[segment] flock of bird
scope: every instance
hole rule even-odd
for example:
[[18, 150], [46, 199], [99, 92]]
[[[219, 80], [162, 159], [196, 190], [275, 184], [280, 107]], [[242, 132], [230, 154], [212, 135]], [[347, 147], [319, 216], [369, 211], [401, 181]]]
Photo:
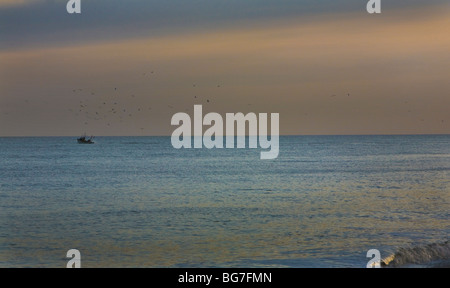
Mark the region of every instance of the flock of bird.
[[[126, 98], [117, 96], [117, 88], [114, 88], [114, 90], [109, 92], [107, 97], [97, 96], [95, 92], [88, 93], [91, 97], [79, 101], [79, 106], [75, 109], [69, 109], [69, 111], [74, 112], [76, 117], [84, 120], [85, 125], [89, 125], [89, 120], [93, 120], [97, 121], [104, 120], [107, 126], [111, 125], [112, 120], [117, 119], [121, 122], [125, 121], [127, 117], [131, 118], [145, 109], [142, 107], [137, 108], [130, 105], [131, 99], [135, 97], [133, 93]], [[87, 93], [83, 93], [83, 89], [74, 89], [73, 93], [82, 93], [83, 96]], [[145, 107], [147, 110], [151, 110], [151, 107]]]
[[[128, 93], [117, 87], [111, 87], [100, 92], [82, 88], [76, 88], [71, 91], [79, 100], [77, 107], [68, 109], [74, 116], [77, 120], [86, 126], [91, 125], [93, 121], [102, 121], [105, 126], [111, 126], [116, 123], [120, 123], [134, 121], [133, 124], [137, 124], [137, 120], [154, 108], [141, 104], [149, 101], [143, 101], [135, 94]], [[197, 95], [193, 96], [194, 104], [198, 104], [198, 102], [211, 103], [211, 100], [206, 98], [202, 99]], [[155, 71], [142, 73], [142, 77], [152, 77], [155, 73]], [[175, 104], [171, 105], [167, 104], [167, 109], [175, 109]], [[197, 84], [192, 84], [193, 88], [197, 87]], [[162, 108], [159, 106], [153, 109], [160, 109]], [[216, 88], [221, 88], [221, 85], [217, 85]], [[143, 130], [146, 128], [139, 128]], [[189, 109], [185, 109], [187, 112]]]
[[[77, 120], [87, 126], [93, 123], [90, 121], [103, 121], [105, 126], [111, 126], [117, 123], [133, 121], [132, 123], [137, 125], [137, 120], [153, 109], [151, 106], [139, 105], [139, 102], [149, 102], [147, 101], [139, 101], [135, 94], [128, 93], [116, 87], [110, 87], [109, 89], [98, 92], [80, 88], [73, 89], [72, 91], [80, 100], [77, 107], [67, 110], [73, 113]], [[193, 98], [193, 104], [207, 103], [211, 103], [210, 99], [198, 97], [196, 94]], [[142, 77], [154, 77], [155, 71], [142, 73]], [[174, 105], [167, 104], [167, 109], [175, 109]], [[164, 107], [159, 106], [153, 108], [156, 110], [163, 109]], [[336, 93], [329, 96], [333, 98], [338, 96]], [[193, 83], [191, 87], [196, 88], [197, 84]], [[221, 88], [221, 85], [217, 83], [216, 88]], [[350, 97], [350, 93], [346, 93], [345, 96]], [[406, 106], [409, 101], [405, 101]], [[407, 111], [411, 114], [411, 109]], [[141, 131], [146, 128], [140, 128]], [[444, 119], [440, 122], [444, 123]], [[251, 107], [251, 104], [246, 105]], [[189, 109], [184, 110], [189, 112]], [[422, 123], [425, 120], [421, 119]]]

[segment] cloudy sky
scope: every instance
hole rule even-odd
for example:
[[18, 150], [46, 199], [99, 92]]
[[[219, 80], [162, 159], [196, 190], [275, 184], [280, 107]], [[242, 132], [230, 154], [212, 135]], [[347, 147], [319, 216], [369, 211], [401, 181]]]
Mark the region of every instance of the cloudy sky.
[[96, 135], [170, 135], [175, 127], [170, 126], [171, 117], [178, 112], [192, 113], [194, 104], [203, 104], [203, 112], [234, 113], [280, 113], [280, 133], [285, 134], [450, 134], [450, 33], [450, 2], [446, 0], [416, 1], [382, 0], [382, 14], [368, 15], [365, 0], [324, 1], [302, 0], [81, 0], [82, 13], [78, 15], [66, 13], [66, 0], [0, 0], [0, 136], [75, 136], [85, 132]]

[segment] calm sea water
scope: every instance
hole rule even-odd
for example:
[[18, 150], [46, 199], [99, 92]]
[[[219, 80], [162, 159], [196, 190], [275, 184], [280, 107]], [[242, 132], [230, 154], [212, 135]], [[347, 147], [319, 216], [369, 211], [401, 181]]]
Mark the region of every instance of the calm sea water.
[[73, 248], [81, 251], [81, 267], [365, 267], [369, 259], [366, 254], [369, 249], [378, 249], [383, 258], [393, 255], [404, 260], [401, 265], [422, 266], [449, 261], [450, 161], [450, 136], [293, 136], [280, 138], [280, 157], [275, 160], [259, 160], [260, 149], [203, 149], [177, 150], [172, 148], [169, 137], [98, 137], [95, 145], [78, 145], [75, 138], [0, 138], [0, 267], [65, 267], [67, 263], [66, 252]]

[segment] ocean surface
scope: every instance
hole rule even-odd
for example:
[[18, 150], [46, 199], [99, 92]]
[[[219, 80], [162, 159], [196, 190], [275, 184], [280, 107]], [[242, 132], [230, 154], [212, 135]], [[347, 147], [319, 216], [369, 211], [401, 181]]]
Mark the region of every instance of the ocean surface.
[[94, 145], [77, 145], [76, 137], [24, 138], [0, 138], [0, 267], [66, 267], [68, 250], [77, 249], [81, 252], [81, 267], [236, 267], [241, 268], [264, 267], [365, 267], [371, 258], [366, 256], [369, 250], [377, 248], [388, 267], [450, 267], [449, 221], [450, 217], [450, 135], [429, 136], [284, 136], [280, 138], [280, 154], [276, 160], [260, 160], [260, 149], [173, 149], [169, 137], [97, 137]]

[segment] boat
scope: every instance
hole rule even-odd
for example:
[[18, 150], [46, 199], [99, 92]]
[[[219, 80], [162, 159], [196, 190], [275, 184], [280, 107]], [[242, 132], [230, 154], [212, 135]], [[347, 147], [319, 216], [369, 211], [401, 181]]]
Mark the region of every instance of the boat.
[[78, 144], [93, 144], [96, 142], [93, 142], [94, 136], [92, 136], [88, 139], [85, 135], [77, 139]]

